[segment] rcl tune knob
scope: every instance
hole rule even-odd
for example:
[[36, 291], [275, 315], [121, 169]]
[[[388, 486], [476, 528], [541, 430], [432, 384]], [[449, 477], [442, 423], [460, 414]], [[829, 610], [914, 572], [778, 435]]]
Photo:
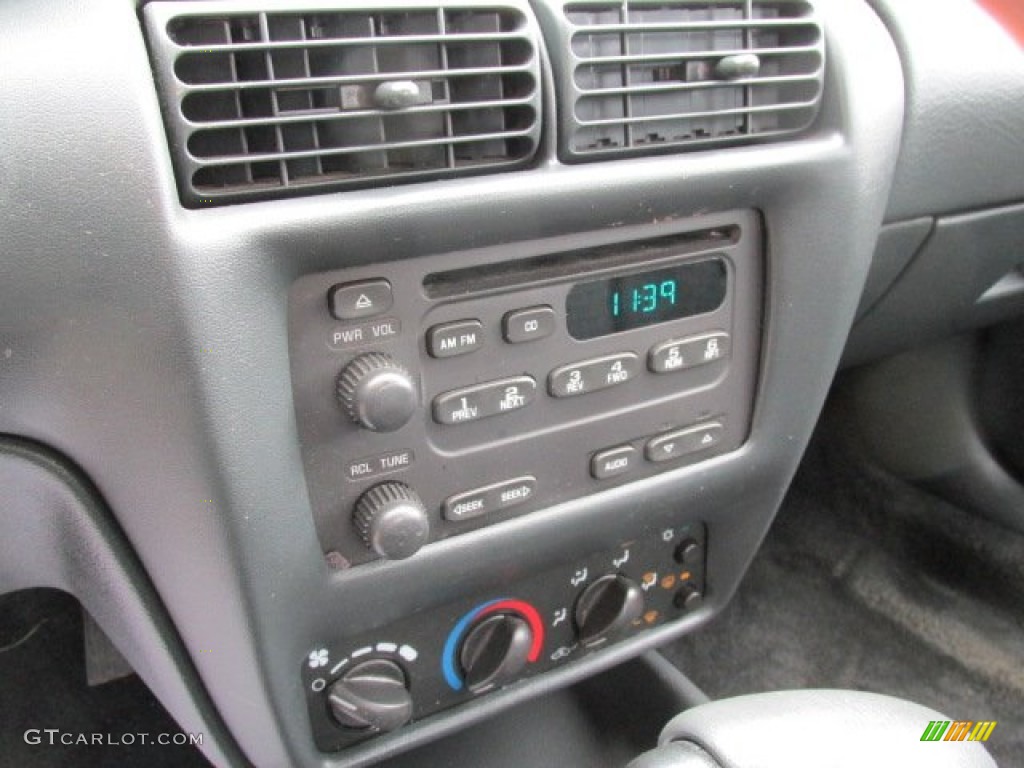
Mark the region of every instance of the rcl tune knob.
[[575, 619], [580, 642], [589, 645], [615, 632], [627, 627], [643, 614], [644, 602], [643, 593], [636, 583], [625, 576], [612, 574], [602, 577], [587, 587], [578, 599], [575, 609]]
[[408, 558], [417, 552], [429, 539], [430, 523], [423, 503], [413, 489], [402, 483], [390, 482], [376, 485], [364, 493], [356, 502], [353, 518], [354, 526], [368, 548], [384, 558], [396, 560]]
[[351, 729], [378, 732], [386, 732], [396, 729], [410, 720], [413, 709], [412, 698], [408, 689], [404, 673], [398, 664], [386, 659], [372, 659], [359, 663], [328, 688], [328, 703], [335, 720], [343, 726]]
[[349, 363], [342, 371], [337, 382], [337, 396], [342, 406], [353, 420], [362, 427], [377, 432], [392, 432], [406, 424], [414, 413], [418, 405], [418, 396], [415, 381], [407, 369], [388, 355], [374, 352], [361, 355]]

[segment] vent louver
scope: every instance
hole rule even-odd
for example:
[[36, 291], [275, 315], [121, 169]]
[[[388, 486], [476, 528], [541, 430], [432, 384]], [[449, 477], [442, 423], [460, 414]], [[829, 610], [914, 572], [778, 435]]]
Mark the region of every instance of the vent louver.
[[585, 160], [620, 154], [639, 154], [693, 148], [780, 136], [804, 130], [813, 122], [820, 102], [824, 63], [824, 38], [811, 3], [798, 0], [687, 1], [629, 0], [614, 2], [568, 2], [561, 7], [562, 56], [555, 58], [559, 71], [564, 153], [567, 159]]
[[540, 135], [539, 60], [535, 25], [524, 3], [508, 0], [498, 5], [479, 6], [460, 0], [433, 7], [419, 0], [392, 8], [380, 4], [370, 8], [264, 0], [257, 6], [214, 0], [207, 2], [156, 2], [144, 6], [145, 20], [184, 202], [195, 206], [356, 186], [367, 186], [516, 167], [530, 162]]

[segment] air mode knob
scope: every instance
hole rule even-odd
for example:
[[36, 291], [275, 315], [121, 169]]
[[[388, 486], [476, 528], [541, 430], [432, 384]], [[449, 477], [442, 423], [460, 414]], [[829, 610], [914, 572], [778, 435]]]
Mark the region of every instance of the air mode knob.
[[406, 368], [386, 354], [373, 352], [361, 355], [349, 363], [342, 371], [337, 381], [337, 396], [342, 406], [353, 420], [363, 428], [377, 432], [392, 432], [406, 424], [414, 413], [418, 405], [418, 394], [414, 379]]
[[413, 710], [412, 698], [408, 688], [404, 672], [396, 663], [386, 659], [371, 659], [358, 664], [331, 685], [327, 692], [328, 702], [334, 719], [342, 726], [356, 730], [383, 732], [394, 730], [410, 720]]
[[430, 525], [424, 504], [413, 489], [403, 483], [389, 482], [373, 486], [356, 501], [353, 517], [353, 524], [366, 546], [384, 558], [396, 560], [408, 558], [417, 552], [429, 539]]
[[643, 614], [644, 602], [643, 592], [633, 580], [621, 575], [612, 574], [603, 577], [588, 586], [580, 596], [575, 607], [575, 619], [580, 643], [588, 645], [628, 626]]

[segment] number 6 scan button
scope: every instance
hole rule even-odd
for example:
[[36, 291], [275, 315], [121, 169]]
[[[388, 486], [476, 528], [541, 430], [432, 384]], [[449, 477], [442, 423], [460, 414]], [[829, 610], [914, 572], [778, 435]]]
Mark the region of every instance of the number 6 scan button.
[[560, 367], [551, 372], [548, 379], [548, 390], [552, 397], [561, 398], [581, 395], [626, 383], [636, 378], [640, 370], [638, 356], [633, 353], [620, 353]]
[[432, 408], [434, 420], [441, 424], [454, 425], [467, 423], [488, 417], [511, 412], [525, 407], [533, 401], [537, 387], [536, 381], [530, 376], [519, 376], [489, 382], [440, 394], [434, 399]]

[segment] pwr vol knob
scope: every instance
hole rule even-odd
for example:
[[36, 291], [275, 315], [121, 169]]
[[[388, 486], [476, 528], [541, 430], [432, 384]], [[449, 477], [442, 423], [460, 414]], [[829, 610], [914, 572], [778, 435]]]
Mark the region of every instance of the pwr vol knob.
[[373, 486], [357, 500], [353, 515], [353, 524], [366, 546], [384, 558], [396, 560], [408, 558], [414, 554], [429, 540], [430, 525], [425, 506], [413, 489], [403, 483], [389, 482]]
[[341, 405], [352, 419], [363, 428], [377, 432], [392, 432], [406, 424], [414, 413], [418, 405], [418, 395], [415, 381], [407, 369], [388, 355], [373, 352], [361, 355], [350, 362], [342, 371], [337, 382], [337, 396]]

